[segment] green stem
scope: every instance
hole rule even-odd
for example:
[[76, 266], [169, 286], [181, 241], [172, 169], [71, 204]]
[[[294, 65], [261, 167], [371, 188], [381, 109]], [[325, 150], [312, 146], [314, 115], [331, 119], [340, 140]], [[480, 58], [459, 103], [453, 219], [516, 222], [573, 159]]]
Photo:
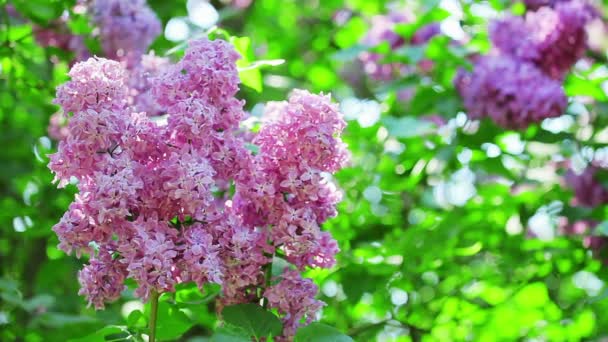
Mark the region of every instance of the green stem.
[[158, 308], [158, 301], [160, 294], [155, 291], [154, 290], [151, 294], [151, 310], [149, 324], [149, 342], [155, 342], [156, 338], [156, 328]]
[[[273, 262], [271, 260], [271, 262], [265, 265], [264, 266], [265, 270], [264, 271], [265, 283], [264, 287], [264, 291], [270, 286], [272, 274], [272, 266]], [[268, 305], [268, 301], [265, 297], [263, 300], [263, 308], [266, 309]]]

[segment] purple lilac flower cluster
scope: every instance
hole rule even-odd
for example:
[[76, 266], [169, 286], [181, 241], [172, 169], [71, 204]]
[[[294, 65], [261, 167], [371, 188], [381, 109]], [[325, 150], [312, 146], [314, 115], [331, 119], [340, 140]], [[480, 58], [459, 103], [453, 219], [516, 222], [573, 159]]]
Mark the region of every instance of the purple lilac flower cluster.
[[[137, 111], [145, 112], [152, 117], [166, 113], [166, 109], [155, 101], [151, 92], [151, 80], [165, 69], [170, 63], [169, 59], [157, 56], [153, 53], [144, 54], [150, 44], [161, 31], [159, 21], [144, 0], [133, 1], [97, 0], [89, 4], [80, 3], [74, 8], [81, 12], [93, 11], [95, 15], [95, 24], [99, 27], [101, 39], [106, 57], [119, 61], [127, 67], [127, 83], [130, 88], [128, 92], [128, 101]], [[81, 61], [89, 58], [90, 54], [84, 43], [84, 37], [69, 34], [57, 29], [43, 29], [36, 35], [40, 44], [44, 46], [51, 45], [75, 52], [74, 62]], [[65, 128], [66, 122], [62, 119], [63, 113], [59, 112], [51, 117], [48, 129], [49, 136], [57, 140], [64, 138], [70, 132]], [[67, 30], [66, 22], [62, 22], [62, 27]], [[126, 27], [133, 24], [136, 29]]]
[[594, 16], [588, 4], [578, 0], [571, 0], [557, 3], [554, 7], [542, 7], [535, 11], [526, 13], [525, 18], [511, 16], [492, 23], [489, 29], [490, 37], [494, 45], [494, 50], [492, 54], [478, 58], [471, 73], [461, 71], [454, 81], [470, 117], [475, 120], [488, 116], [501, 126], [514, 129], [525, 128], [531, 123], [539, 122], [546, 118], [561, 116], [568, 104], [561, 83], [565, 75], [577, 60], [581, 58], [587, 47], [586, 25]]
[[[61, 186], [76, 182], [79, 193], [59, 223], [53, 228], [60, 240], [59, 248], [68, 253], [90, 254], [90, 261], [79, 274], [80, 291], [97, 310], [121, 295], [127, 277], [137, 282], [135, 294], [146, 301], [152, 294], [173, 291], [177, 283], [193, 281], [201, 288], [207, 283], [222, 284], [221, 305], [264, 300], [279, 312], [285, 323], [284, 336], [292, 336], [299, 325], [310, 321], [323, 303], [315, 299], [317, 288], [310, 279], [303, 279], [299, 272], [308, 267], [332, 267], [338, 249], [336, 241], [318, 226], [336, 213], [335, 206], [341, 195], [331, 180], [331, 174], [346, 164], [348, 153], [339, 136], [345, 124], [337, 107], [329, 98], [296, 89], [287, 102], [268, 104], [266, 115], [268, 119], [253, 141], [260, 149], [255, 156], [247, 149], [238, 125], [245, 116], [242, 101], [235, 98], [240, 82], [235, 62], [240, 56], [226, 41], [201, 39], [191, 42], [182, 59], [148, 80], [152, 95], [168, 114], [167, 124], [157, 123], [130, 101], [129, 73], [120, 62], [94, 57], [75, 65], [69, 73], [71, 80], [58, 88], [56, 101], [68, 115], [68, 135], [60, 142], [57, 153], [50, 156], [49, 166]], [[273, 256], [282, 257], [293, 265], [271, 283], [265, 272], [272, 264]], [[236, 192], [230, 197], [232, 184]]]
[[530, 122], [538, 122], [547, 117], [553, 117], [561, 115], [567, 104], [567, 99], [560, 84], [548, 77], [532, 64], [516, 60], [508, 56], [484, 56], [477, 61], [472, 73], [460, 73], [457, 77], [457, 88], [462, 96], [464, 105], [470, 118], [479, 119], [489, 114], [497, 124], [507, 128], [526, 128]]
[[161, 24], [155, 13], [149, 8], [145, 0], [132, 0], [128, 1], [118, 0], [95, 0], [92, 7], [93, 16], [93, 20], [99, 30], [102, 46], [105, 54], [108, 58], [126, 61], [129, 66], [139, 63], [140, 58], [147, 50], [149, 46], [161, 32]]

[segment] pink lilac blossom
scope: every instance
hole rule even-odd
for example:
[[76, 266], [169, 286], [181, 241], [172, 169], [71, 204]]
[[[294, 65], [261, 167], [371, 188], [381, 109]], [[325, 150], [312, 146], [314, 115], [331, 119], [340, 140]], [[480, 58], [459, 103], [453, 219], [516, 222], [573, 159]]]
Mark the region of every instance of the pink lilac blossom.
[[480, 119], [489, 115], [496, 123], [506, 128], [526, 128], [530, 123], [538, 122], [545, 118], [560, 116], [565, 111], [567, 100], [560, 83], [546, 76], [532, 64], [523, 62], [504, 56], [485, 56], [478, 60], [472, 73], [460, 72], [455, 81], [456, 87], [462, 97], [469, 116], [473, 119]]
[[109, 58], [127, 61], [127, 65], [132, 65], [138, 62], [141, 56], [145, 53], [149, 46], [161, 32], [161, 24], [155, 13], [149, 8], [145, 0], [133, 0], [129, 1], [117, 0], [95, 0], [93, 6], [94, 21], [99, 30], [102, 45], [105, 55]]
[[78, 274], [78, 279], [81, 286], [79, 294], [85, 296], [88, 300], [90, 305], [93, 305], [97, 309], [103, 309], [106, 302], [113, 301], [119, 298], [122, 291], [125, 288], [124, 283], [126, 272], [124, 264], [113, 257], [113, 250], [114, 246], [105, 246], [99, 252], [97, 256], [92, 257], [89, 262]]
[[277, 284], [271, 286], [265, 290], [264, 296], [268, 301], [270, 307], [277, 309], [280, 314], [284, 315], [284, 334], [287, 336], [294, 336], [303, 319], [306, 325], [310, 323], [315, 319], [316, 313], [326, 304], [314, 298], [319, 288], [309, 279], [303, 279], [298, 271], [286, 269], [282, 274]]
[[[290, 274], [277, 287], [266, 288], [265, 273], [277, 253], [301, 270], [307, 267], [332, 267], [338, 248], [330, 233], [321, 231], [320, 225], [336, 213], [335, 205], [341, 198], [329, 175], [345, 165], [349, 154], [339, 136], [345, 125], [337, 106], [326, 96], [317, 96], [304, 91], [294, 91], [287, 102], [268, 104], [267, 121], [252, 141], [260, 147], [255, 157], [245, 146], [246, 137], [238, 127], [244, 117], [243, 102], [235, 98], [240, 83], [236, 62], [239, 56], [227, 41], [201, 39], [190, 43], [182, 60], [147, 78], [151, 94], [167, 114], [166, 125], [153, 121], [130, 96], [129, 74], [122, 63], [101, 58], [91, 58], [75, 65], [69, 73], [71, 80], [58, 88], [56, 102], [66, 114], [68, 133], [59, 144], [57, 153], [50, 156], [49, 165], [61, 187], [74, 182], [80, 192], [59, 223], [53, 228], [60, 240], [59, 248], [68, 253], [91, 254], [91, 263], [80, 272], [81, 292], [95, 308], [103, 308], [104, 303], [117, 299], [128, 277], [138, 283], [134, 294], [146, 301], [153, 293], [172, 292], [179, 283], [193, 281], [202, 289], [207, 282], [223, 286], [219, 306], [246, 302], [259, 303], [265, 290], [286, 323], [285, 337], [292, 336], [301, 317], [311, 318], [320, 305], [314, 298], [317, 290], [313, 283]], [[290, 291], [292, 304], [280, 304], [281, 291]], [[235, 195], [229, 191], [234, 184]]]
[[50, 138], [59, 141], [67, 137], [69, 133], [67, 126], [67, 119], [62, 111], [55, 112], [57, 113], [52, 114], [49, 120], [49, 125], [47, 129], [47, 132]]
[[245, 179], [237, 183], [237, 192], [235, 196], [235, 205], [243, 210], [245, 221], [258, 226], [272, 226], [270, 233], [271, 240], [284, 251], [287, 260], [300, 268], [309, 267], [331, 267], [335, 262], [334, 257], [338, 250], [337, 244], [327, 233], [321, 231], [319, 225], [328, 218], [335, 215], [335, 205], [341, 198], [341, 194], [329, 178], [329, 174], [335, 172], [346, 164], [348, 157], [346, 146], [338, 137], [345, 125], [344, 121], [336, 106], [330, 102], [329, 97], [313, 95], [305, 91], [296, 90], [291, 95], [288, 102], [272, 103], [267, 106], [265, 115], [271, 120], [262, 127], [254, 142], [261, 149], [254, 161], [253, 172]]
[[151, 91], [151, 87], [153, 83], [153, 78], [159, 75], [171, 64], [168, 58], [156, 56], [153, 52], [142, 56], [140, 62], [130, 69], [130, 73], [128, 83], [130, 87], [129, 94], [129, 104], [133, 106], [137, 112], [145, 112], [152, 117], [166, 113], [166, 109], [158, 104]]

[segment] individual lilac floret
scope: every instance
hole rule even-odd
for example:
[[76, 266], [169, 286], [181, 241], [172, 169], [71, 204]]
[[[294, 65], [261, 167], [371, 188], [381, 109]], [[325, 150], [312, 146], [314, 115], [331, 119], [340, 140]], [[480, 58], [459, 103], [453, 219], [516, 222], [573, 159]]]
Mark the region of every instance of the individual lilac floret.
[[498, 124], [506, 128], [524, 128], [533, 123], [539, 122], [546, 118], [556, 117], [562, 115], [567, 105], [567, 99], [560, 83], [546, 76], [532, 64], [519, 61], [509, 57], [499, 56], [487, 56], [479, 59], [475, 65], [472, 73], [460, 72], [455, 81], [457, 89], [463, 99], [464, 105], [470, 118], [479, 119], [488, 116]]
[[302, 319], [306, 325], [310, 323], [315, 319], [316, 313], [326, 304], [314, 298], [319, 288], [309, 279], [302, 278], [299, 272], [286, 269], [281, 276], [279, 282], [265, 290], [264, 296], [268, 301], [270, 308], [276, 308], [283, 317], [284, 326], [283, 335], [287, 337], [291, 337], [295, 335], [297, 328], [302, 325]]
[[93, 7], [94, 20], [99, 28], [99, 33], [103, 49], [108, 58], [123, 60], [129, 65], [137, 63], [142, 55], [146, 52], [149, 46], [161, 32], [161, 24], [155, 13], [149, 8], [145, 0], [95, 0]]
[[576, 204], [589, 207], [594, 207], [608, 203], [608, 189], [596, 179], [596, 174], [602, 170], [593, 166], [589, 166], [580, 174], [576, 174], [573, 170], [569, 170], [566, 176], [566, 182], [574, 191]]

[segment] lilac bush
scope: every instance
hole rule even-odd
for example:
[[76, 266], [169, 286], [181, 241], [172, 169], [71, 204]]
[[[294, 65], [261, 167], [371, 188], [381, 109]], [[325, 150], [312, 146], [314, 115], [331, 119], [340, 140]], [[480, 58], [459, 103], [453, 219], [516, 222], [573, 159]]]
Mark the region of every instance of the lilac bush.
[[109, 58], [122, 60], [126, 61], [129, 66], [138, 63], [140, 58], [147, 50], [149, 46], [162, 31], [161, 24], [155, 13], [149, 8], [145, 0], [132, 0], [128, 1], [116, 0], [95, 0], [92, 7], [93, 21], [99, 29], [99, 33], [102, 45], [105, 55]]

